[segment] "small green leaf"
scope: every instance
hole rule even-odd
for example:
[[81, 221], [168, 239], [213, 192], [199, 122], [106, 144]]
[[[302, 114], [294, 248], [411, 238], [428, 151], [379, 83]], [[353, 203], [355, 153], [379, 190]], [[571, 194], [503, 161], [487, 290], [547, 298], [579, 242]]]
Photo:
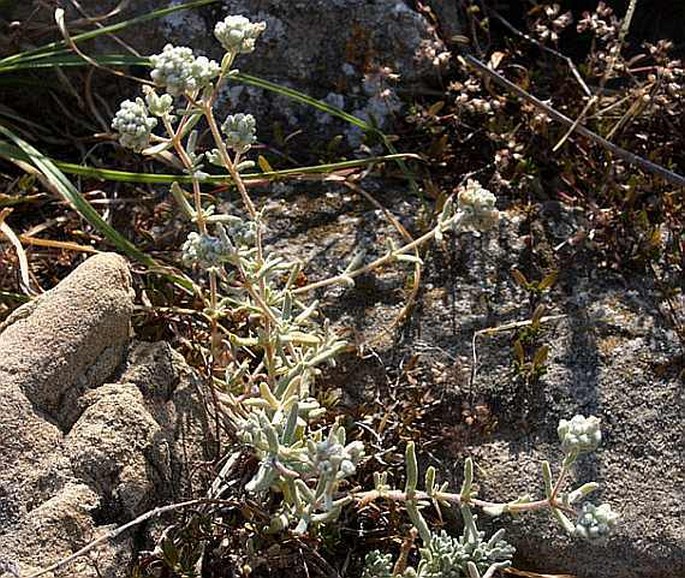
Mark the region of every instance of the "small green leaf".
[[405, 454], [406, 470], [407, 474], [405, 487], [405, 491], [410, 498], [416, 491], [418, 480], [418, 467], [415, 449], [415, 445], [413, 441], [409, 441], [406, 446]]
[[545, 486], [545, 494], [547, 499], [551, 499], [553, 490], [552, 477], [551, 468], [549, 462], [546, 460], [541, 463], [544, 484]]

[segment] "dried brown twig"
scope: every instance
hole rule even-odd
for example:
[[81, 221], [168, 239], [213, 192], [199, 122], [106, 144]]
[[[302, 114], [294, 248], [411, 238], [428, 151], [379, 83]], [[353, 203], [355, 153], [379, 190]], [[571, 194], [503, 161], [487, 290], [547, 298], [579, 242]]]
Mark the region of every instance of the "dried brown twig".
[[618, 146], [548, 105], [486, 65], [480, 60], [469, 54], [464, 54], [459, 57], [465, 65], [469, 65], [526, 101], [545, 112], [549, 117], [573, 129], [578, 133], [606, 149], [619, 158], [650, 173], [658, 175], [670, 183], [685, 188], [685, 176], [681, 175]]

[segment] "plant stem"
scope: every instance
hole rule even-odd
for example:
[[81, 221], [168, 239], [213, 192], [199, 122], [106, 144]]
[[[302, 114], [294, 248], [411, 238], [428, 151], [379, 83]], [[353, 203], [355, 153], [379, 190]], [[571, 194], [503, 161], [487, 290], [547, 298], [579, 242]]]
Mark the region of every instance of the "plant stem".
[[348, 280], [373, 270], [385, 264], [394, 260], [399, 255], [405, 254], [434, 239], [439, 230], [444, 230], [454, 225], [457, 220], [461, 218], [461, 213], [456, 213], [453, 217], [435, 227], [420, 237], [396, 250], [389, 252], [369, 263], [352, 271], [348, 272], [300, 287], [293, 290], [293, 294], [299, 294], [323, 287], [338, 283], [344, 283]]
[[494, 508], [506, 506], [508, 513], [518, 513], [526, 511], [532, 511], [549, 508], [556, 508], [575, 515], [575, 511], [555, 499], [551, 500], [545, 499], [519, 504], [512, 503], [508, 504], [488, 501], [472, 498], [465, 502], [459, 493], [437, 492], [430, 495], [424, 491], [415, 491], [411, 497], [403, 490], [372, 490], [358, 493], [354, 497], [364, 505], [379, 499], [385, 499], [396, 502], [417, 501], [430, 501], [434, 500], [446, 502], [457, 505], [468, 505], [483, 508]]
[[198, 180], [192, 173], [193, 164], [191, 159], [181, 141], [180, 130], [178, 132], [174, 130], [167, 116], [162, 118], [165, 128], [170, 136], [173, 145], [185, 169], [191, 174], [193, 191], [193, 198], [196, 215], [196, 220], [199, 232], [203, 235], [207, 233], [206, 223], [202, 206], [201, 195], [201, 188]]

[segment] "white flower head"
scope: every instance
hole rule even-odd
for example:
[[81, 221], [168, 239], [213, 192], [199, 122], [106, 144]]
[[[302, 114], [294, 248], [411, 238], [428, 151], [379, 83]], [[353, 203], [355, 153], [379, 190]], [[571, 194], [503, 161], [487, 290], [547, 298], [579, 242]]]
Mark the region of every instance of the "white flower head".
[[253, 22], [241, 15], [228, 16], [222, 21], [216, 24], [214, 31], [215, 36], [227, 52], [236, 54], [253, 52], [255, 48], [255, 41], [266, 28], [266, 22]]
[[609, 504], [604, 504], [597, 506], [590, 503], [585, 503], [576, 523], [575, 530], [575, 535], [587, 540], [595, 540], [600, 539], [608, 535], [619, 519], [619, 514], [612, 510]]
[[154, 68], [151, 73], [151, 77], [158, 86], [165, 88], [169, 95], [175, 96], [195, 91], [208, 85], [220, 72], [219, 64], [203, 56], [195, 57], [191, 49], [187, 47], [175, 47], [168, 43], [161, 54], [151, 56], [150, 60]]
[[495, 205], [496, 201], [495, 195], [488, 190], [482, 187], [477, 180], [469, 179], [466, 186], [460, 188], [457, 197], [457, 208], [463, 215], [459, 223], [460, 230], [486, 231], [492, 228], [497, 224], [500, 215]]
[[207, 234], [200, 234], [196, 232], [190, 232], [182, 247], [182, 257], [183, 261], [189, 264], [196, 265], [206, 269], [219, 266], [223, 263], [231, 260], [235, 253], [235, 248], [224, 232], [219, 228], [219, 236], [214, 236]]
[[111, 124], [112, 128], [119, 133], [119, 140], [122, 146], [138, 151], [146, 148], [149, 144], [152, 130], [157, 124], [157, 119], [148, 116], [148, 110], [144, 101], [138, 97], [135, 101], [127, 100], [123, 101]]
[[238, 114], [228, 116], [220, 128], [226, 137], [226, 142], [227, 146], [240, 153], [246, 152], [256, 140], [256, 119], [250, 114], [236, 113]]
[[585, 417], [581, 415], [576, 415], [570, 420], [561, 419], [557, 431], [564, 453], [568, 454], [575, 453], [579, 454], [592, 452], [597, 449], [601, 441], [600, 419], [594, 416]]

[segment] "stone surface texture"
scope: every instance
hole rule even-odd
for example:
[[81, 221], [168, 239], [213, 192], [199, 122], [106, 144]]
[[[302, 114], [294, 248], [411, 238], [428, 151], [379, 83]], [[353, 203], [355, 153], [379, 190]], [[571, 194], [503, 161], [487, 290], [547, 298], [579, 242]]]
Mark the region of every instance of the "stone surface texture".
[[[545, 514], [488, 520], [490, 528], [507, 527], [509, 538], [517, 547], [516, 567], [551, 574], [569, 573], [584, 578], [675, 578], [685, 575], [685, 454], [683, 450], [685, 403], [682, 376], [681, 346], [669, 320], [667, 302], [643, 275], [626, 278], [596, 266], [589, 251], [563, 243], [588, 225], [581, 213], [557, 203], [538, 206], [531, 220], [513, 210], [505, 214], [497, 230], [478, 238], [466, 234], [429, 250], [420, 296], [410, 320], [398, 331], [386, 332], [406, 301], [405, 283], [412, 265], [391, 266], [376, 274], [359, 278], [355, 289], [333, 288], [319, 292], [329, 316], [354, 341], [368, 344], [364, 357], [344, 359], [335, 375], [347, 403], [384, 399], [383, 407], [391, 407], [397, 388], [417, 387], [440, 401], [436, 419], [443, 421], [442, 437], [420, 450], [425, 466], [433, 463], [456, 491], [461, 484], [463, 458], [472, 455], [478, 464], [477, 481], [483, 499], [508, 500], [527, 493], [542, 497], [541, 461], [548, 458], [557, 472], [562, 458], [556, 434], [558, 419], [591, 414], [601, 417], [604, 441], [598, 453], [580, 460], [568, 483], [597, 480], [602, 488], [592, 501], [610, 503], [623, 517], [615, 533], [604, 543], [588, 544], [566, 537], [557, 523]], [[343, 186], [326, 184], [292, 189], [284, 187], [280, 198], [270, 200], [267, 221], [272, 230], [271, 243], [280, 251], [308, 260], [309, 282], [335, 274], [361, 248], [369, 261], [385, 250], [385, 237], [392, 236], [399, 245], [402, 240], [381, 212]], [[564, 316], [544, 324], [540, 341], [551, 347], [544, 376], [529, 385], [513, 372], [512, 330], [478, 338], [478, 371], [473, 386], [469, 386], [472, 363], [471, 343], [475, 331], [532, 318], [527, 294], [509, 273], [514, 266], [538, 281], [543, 275], [529, 272], [532, 260], [545, 270], [560, 269], [558, 281], [543, 301], [549, 315]], [[385, 182], [368, 182], [363, 186], [411, 232], [421, 214], [421, 202]], [[488, 427], [467, 426], [462, 412], [463, 408], [487, 407], [492, 421]], [[536, 240], [534, 256], [526, 242], [532, 230]]]
[[[18, 565], [24, 576], [60, 560], [123, 521], [128, 521], [154, 506], [192, 492], [192, 481], [185, 459], [202, 460], [203, 416], [196, 382], [182, 359], [165, 344], [130, 344], [129, 335], [133, 304], [130, 274], [125, 260], [115, 254], [101, 254], [86, 261], [58, 286], [12, 314], [0, 331], [0, 480], [0, 563]], [[131, 536], [125, 536], [113, 544], [100, 547], [93, 553], [56, 572], [53, 576], [127, 577], [132, 554]]]
[[[448, 65], [449, 58], [434, 26], [422, 15], [403, 0], [226, 0], [194, 10], [176, 12], [163, 18], [120, 32], [124, 40], [145, 55], [159, 53], [167, 42], [187, 46], [218, 61], [223, 54], [213, 35], [214, 24], [230, 14], [241, 14], [267, 23], [267, 29], [258, 42], [254, 53], [240, 56], [236, 65], [241, 71], [324, 100], [368, 121], [372, 117], [381, 126], [388, 126], [401, 108], [399, 92], [434, 84]], [[290, 140], [290, 146], [306, 150], [313, 134], [331, 136], [339, 133], [344, 135], [349, 145], [358, 146], [361, 136], [358, 130], [304, 105], [254, 86], [232, 83], [226, 86], [219, 104], [222, 111], [250, 112], [257, 118], [260, 140], [273, 143], [274, 122], [285, 135], [301, 130], [302, 134]], [[140, 0], [127, 4], [121, 18], [144, 14], [174, 2]], [[103, 14], [112, 8], [112, 2], [89, 2], [89, 14]], [[109, 50], [116, 46], [104, 42], [98, 44], [97, 50]], [[390, 71], [400, 77], [397, 82], [389, 78]]]

